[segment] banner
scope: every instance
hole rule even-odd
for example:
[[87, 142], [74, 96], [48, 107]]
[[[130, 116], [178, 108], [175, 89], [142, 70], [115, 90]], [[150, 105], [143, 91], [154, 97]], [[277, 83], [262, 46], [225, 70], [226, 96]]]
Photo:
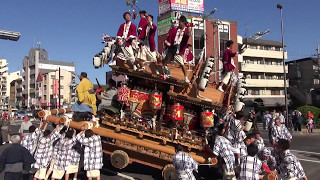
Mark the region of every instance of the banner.
[[159, 15], [163, 14], [171, 10], [175, 11], [179, 11], [197, 13], [203, 13], [204, 11], [204, 0], [159, 0]]

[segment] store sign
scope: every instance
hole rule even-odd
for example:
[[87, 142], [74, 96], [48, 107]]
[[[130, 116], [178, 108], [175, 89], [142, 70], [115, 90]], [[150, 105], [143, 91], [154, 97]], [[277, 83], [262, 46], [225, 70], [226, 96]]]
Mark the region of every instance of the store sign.
[[160, 15], [171, 10], [187, 12], [199, 13], [203, 13], [204, 11], [204, 0], [159, 0], [159, 13]]
[[[168, 33], [170, 29], [175, 22], [176, 21], [176, 17], [169, 17], [169, 18], [159, 21], [158, 20], [158, 25], [157, 27], [158, 31], [158, 35], [160, 36]], [[191, 23], [192, 21], [192, 19], [187, 19], [187, 22]]]
[[163, 14], [171, 10], [171, 5], [170, 0], [159, 0], [159, 7], [158, 5], [159, 9], [159, 15]]

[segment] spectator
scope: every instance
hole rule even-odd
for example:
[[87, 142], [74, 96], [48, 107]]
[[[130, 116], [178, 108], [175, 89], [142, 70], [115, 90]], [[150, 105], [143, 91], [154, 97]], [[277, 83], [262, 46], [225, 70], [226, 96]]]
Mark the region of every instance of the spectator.
[[272, 129], [272, 135], [271, 133], [272, 139], [272, 144], [275, 145], [278, 141], [280, 139], [285, 139], [289, 141], [291, 141], [292, 137], [290, 133], [286, 127], [286, 126], [280, 123], [280, 119], [278, 118], [277, 117], [275, 121], [275, 125]]
[[314, 116], [309, 110], [305, 117], [306, 117], [307, 120], [310, 116], [313, 120]]
[[295, 110], [293, 114], [293, 119], [292, 121], [294, 126], [294, 130], [297, 131], [301, 131], [301, 128], [303, 120], [301, 112], [300, 112], [296, 110]]
[[258, 148], [255, 144], [251, 144], [247, 146], [248, 151], [247, 149], [248, 156], [242, 158], [241, 161], [241, 170], [239, 180], [259, 180], [259, 174], [261, 173], [262, 163], [258, 158], [257, 156], [256, 156], [258, 152]]
[[307, 123], [306, 128], [307, 126], [307, 131], [308, 133], [312, 133], [313, 129], [313, 125], [314, 127], [313, 122], [313, 118], [312, 120], [311, 116], [308, 116]]
[[27, 149], [20, 145], [21, 140], [19, 135], [13, 135], [11, 138], [12, 145], [11, 145], [5, 149], [1, 155], [0, 160], [0, 172], [4, 170], [5, 172], [4, 180], [21, 180], [22, 178], [22, 173], [25, 169], [25, 171], [30, 171], [31, 163], [32, 165], [35, 161], [34, 157], [33, 157]]
[[77, 135], [77, 140], [85, 147], [84, 154], [84, 170], [88, 172], [87, 173], [88, 180], [93, 180], [91, 179], [95, 178], [98, 180], [100, 180], [100, 169], [102, 169], [103, 163], [102, 156], [103, 158], [101, 139], [99, 135], [94, 135], [93, 131], [91, 129], [87, 129], [89, 130], [83, 131]]
[[199, 172], [198, 171], [198, 164], [190, 155], [183, 152], [183, 147], [179, 144], [175, 146], [175, 151], [176, 153], [173, 158], [173, 163], [175, 167], [176, 172], [179, 180], [186, 180], [186, 179], [190, 180], [194, 180], [196, 179], [193, 173], [193, 171]]
[[263, 122], [263, 126], [266, 131], [268, 129], [268, 125], [272, 117], [270, 113], [268, 112], [270, 111], [266, 111], [266, 114], [264, 115]]
[[280, 116], [278, 116], [280, 120], [281, 125], [282, 124], [285, 124], [286, 121], [284, 116], [282, 112], [280, 110], [279, 115]]
[[10, 134], [10, 126], [11, 124], [9, 119], [7, 118], [9, 117], [2, 117], [1, 120], [2, 124], [1, 128], [2, 144], [9, 143], [10, 137], [9, 132]]
[[32, 123], [29, 121], [29, 117], [27, 116], [28, 115], [24, 116], [24, 122], [22, 122], [19, 130], [19, 134], [20, 132], [22, 137], [23, 137], [29, 134], [29, 129], [31, 125], [32, 127]]
[[280, 174], [286, 179], [302, 179], [307, 180], [307, 178], [301, 165], [297, 157], [292, 154], [289, 149], [290, 148], [290, 144], [288, 140], [284, 139], [279, 139], [278, 143], [278, 147], [280, 154], [282, 158], [279, 169], [280, 169]]

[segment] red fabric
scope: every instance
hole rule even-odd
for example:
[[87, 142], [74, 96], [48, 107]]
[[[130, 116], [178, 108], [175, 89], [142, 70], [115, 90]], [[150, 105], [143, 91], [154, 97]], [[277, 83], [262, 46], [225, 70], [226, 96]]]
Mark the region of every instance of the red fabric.
[[313, 120], [314, 116], [310, 111], [306, 116], [306, 118], [307, 120], [310, 116]]
[[192, 51], [189, 51], [188, 55], [187, 53], [187, 57], [186, 62], [188, 62], [192, 61], [194, 57]]
[[233, 57], [237, 56], [236, 55], [236, 53], [232, 52], [232, 50], [230, 49], [228, 49], [224, 52], [222, 61], [223, 63], [223, 69], [226, 71], [231, 71], [235, 69], [235, 68], [231, 63], [232, 56]]
[[271, 174], [269, 173], [273, 173], [272, 172], [268, 166], [267, 164], [263, 163], [262, 166], [263, 170], [268, 173]]
[[138, 31], [142, 31], [143, 28], [148, 24], [146, 18], [141, 18], [138, 26]]
[[[132, 23], [131, 23], [128, 33], [127, 37], [128, 37], [132, 36], [137, 37], [137, 31], [136, 26]], [[117, 35], [117, 37], [123, 37], [124, 33], [123, 35], [125, 24], [126, 23], [124, 23], [120, 25]], [[126, 47], [130, 46], [132, 42], [132, 40], [130, 40], [126, 42]]]
[[[188, 33], [188, 28], [185, 28], [184, 34], [180, 44], [179, 54], [182, 55], [186, 54], [185, 53], [185, 51], [188, 45], [189, 36]], [[178, 29], [179, 28], [173, 27], [169, 30], [168, 36], [166, 40], [166, 41], [171, 44], [166, 44], [166, 46], [170, 46], [174, 45], [174, 42]]]
[[[150, 51], [153, 52], [156, 50], [155, 36], [157, 28], [157, 27], [153, 22], [152, 27], [153, 28], [150, 28], [148, 35], [149, 44], [150, 48]], [[147, 23], [143, 28], [139, 35], [139, 39], [144, 40], [146, 39], [146, 32], [148, 25]]]

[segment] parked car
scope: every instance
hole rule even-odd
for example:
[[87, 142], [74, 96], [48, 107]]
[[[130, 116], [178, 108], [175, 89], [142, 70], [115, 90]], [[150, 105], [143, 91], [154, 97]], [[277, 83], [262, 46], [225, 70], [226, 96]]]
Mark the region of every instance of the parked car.
[[33, 115], [33, 111], [27, 111], [26, 114], [27, 116], [32, 117]]
[[17, 111], [16, 117], [19, 119], [24, 118], [26, 115], [25, 111], [19, 110], [21, 111]]

